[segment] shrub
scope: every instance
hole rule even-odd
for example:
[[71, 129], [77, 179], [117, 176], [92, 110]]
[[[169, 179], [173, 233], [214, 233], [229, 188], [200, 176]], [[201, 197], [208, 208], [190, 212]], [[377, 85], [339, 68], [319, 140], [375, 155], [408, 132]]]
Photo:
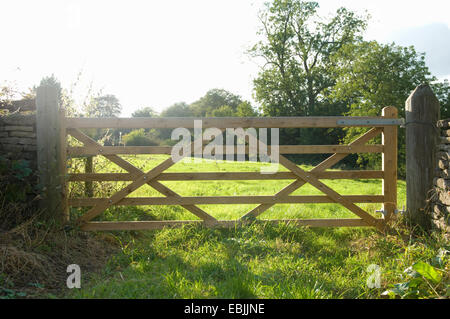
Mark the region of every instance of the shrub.
[[7, 230], [16, 226], [33, 215], [37, 201], [34, 200], [39, 193], [38, 187], [34, 186], [36, 180], [35, 172], [30, 167], [30, 162], [23, 160], [10, 160], [4, 157], [0, 156], [0, 229]]
[[140, 130], [135, 130], [124, 136], [123, 135], [123, 140], [126, 146], [155, 146], [159, 144], [154, 138], [152, 138], [145, 133], [144, 129], [138, 129]]

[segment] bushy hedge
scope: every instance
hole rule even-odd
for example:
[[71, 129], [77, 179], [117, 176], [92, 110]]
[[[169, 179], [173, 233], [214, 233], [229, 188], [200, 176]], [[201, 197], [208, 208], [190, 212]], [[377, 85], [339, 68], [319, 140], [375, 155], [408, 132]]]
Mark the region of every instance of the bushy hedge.
[[138, 129], [140, 130], [136, 130], [132, 131], [124, 136], [123, 137], [123, 142], [124, 142], [126, 146], [155, 146], [159, 145], [159, 143], [155, 138], [150, 136], [150, 134], [146, 133], [144, 129]]

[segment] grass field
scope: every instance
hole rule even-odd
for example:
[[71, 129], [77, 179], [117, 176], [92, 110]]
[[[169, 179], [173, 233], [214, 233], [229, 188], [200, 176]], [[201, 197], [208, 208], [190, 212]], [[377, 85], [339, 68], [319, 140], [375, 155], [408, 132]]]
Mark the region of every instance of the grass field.
[[[430, 261], [444, 245], [438, 240], [413, 240], [404, 232], [398, 234], [384, 235], [370, 228], [312, 229], [287, 225], [275, 225], [255, 223], [249, 226], [232, 229], [206, 229], [199, 226], [188, 226], [178, 229], [166, 229], [158, 231], [114, 232], [98, 235], [114, 241], [120, 245], [122, 251], [111, 258], [103, 272], [82, 283], [82, 288], [68, 293], [68, 298], [379, 298], [382, 292], [403, 279], [404, 270], [418, 260]], [[226, 182], [163, 182], [182, 196], [273, 195], [291, 181], [232, 181]], [[262, 215], [263, 219], [300, 218], [358, 218], [343, 207], [332, 204], [307, 204], [303, 205], [277, 205]], [[198, 219], [180, 207], [159, 206], [147, 207], [113, 207], [99, 218], [103, 220], [133, 220]], [[185, 162], [174, 165], [169, 171], [258, 171], [261, 164], [205, 161], [195, 164]], [[371, 194], [381, 194], [381, 180], [337, 180], [324, 182], [340, 193], [346, 195]], [[256, 205], [210, 205], [201, 207], [218, 219], [235, 219]], [[141, 156], [127, 157], [136, 166], [146, 171], [163, 160], [163, 156], [153, 156], [149, 159]], [[381, 267], [381, 288], [368, 288], [367, 281], [370, 275], [367, 269], [372, 263]], [[145, 186], [130, 196], [161, 196], [149, 187]], [[405, 182], [398, 181], [398, 203], [400, 207], [405, 203]], [[121, 172], [119, 168], [103, 163], [96, 163], [98, 171]], [[293, 194], [299, 195], [321, 194], [314, 189], [306, 185]], [[365, 204], [359, 206], [371, 213], [380, 208], [382, 204]], [[101, 192], [112, 192], [114, 188], [108, 184], [103, 183]]]

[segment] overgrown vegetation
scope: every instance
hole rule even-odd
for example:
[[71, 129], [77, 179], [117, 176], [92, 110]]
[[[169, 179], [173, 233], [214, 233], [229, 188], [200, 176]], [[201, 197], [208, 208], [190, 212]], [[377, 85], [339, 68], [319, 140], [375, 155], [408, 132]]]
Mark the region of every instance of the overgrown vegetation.
[[134, 130], [129, 133], [125, 135], [124, 135], [122, 139], [124, 144], [127, 146], [155, 146], [160, 144], [160, 141], [156, 138], [150, 133], [144, 131], [144, 129], [139, 129], [141, 130]]
[[37, 179], [36, 174], [30, 166], [30, 162], [25, 160], [10, 160], [0, 155], [0, 231], [5, 231], [17, 226], [20, 222], [29, 218], [33, 215], [37, 208], [37, 201], [39, 194], [39, 188], [37, 185]]

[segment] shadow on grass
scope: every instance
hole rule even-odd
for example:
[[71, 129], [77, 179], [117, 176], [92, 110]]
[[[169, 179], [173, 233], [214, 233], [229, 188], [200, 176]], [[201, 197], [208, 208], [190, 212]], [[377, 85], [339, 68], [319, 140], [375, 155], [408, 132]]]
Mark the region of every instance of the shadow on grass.
[[122, 252], [112, 258], [104, 274], [86, 286], [74, 297], [127, 298], [320, 298], [355, 298], [365, 292], [365, 270], [367, 266], [367, 259], [365, 255], [360, 255], [352, 249], [352, 243], [364, 234], [369, 235], [375, 231], [364, 229], [309, 229], [286, 225], [256, 224], [232, 229], [208, 229], [194, 225], [176, 229], [122, 234], [124, 240]]

